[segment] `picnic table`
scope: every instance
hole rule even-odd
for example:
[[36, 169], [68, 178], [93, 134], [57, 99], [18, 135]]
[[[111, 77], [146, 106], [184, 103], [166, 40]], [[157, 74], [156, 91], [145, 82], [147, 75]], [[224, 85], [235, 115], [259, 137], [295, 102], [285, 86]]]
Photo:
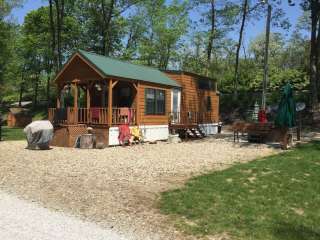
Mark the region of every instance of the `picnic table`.
[[248, 142], [252, 142], [263, 143], [267, 141], [274, 142], [280, 142], [283, 149], [287, 149], [288, 145], [291, 145], [293, 140], [293, 133], [296, 129], [297, 135], [297, 140], [300, 140], [300, 128], [281, 128], [277, 127], [272, 123], [252, 123], [239, 121], [233, 124], [234, 138], [234, 142], [237, 140], [239, 143], [239, 132], [243, 135], [247, 135]]

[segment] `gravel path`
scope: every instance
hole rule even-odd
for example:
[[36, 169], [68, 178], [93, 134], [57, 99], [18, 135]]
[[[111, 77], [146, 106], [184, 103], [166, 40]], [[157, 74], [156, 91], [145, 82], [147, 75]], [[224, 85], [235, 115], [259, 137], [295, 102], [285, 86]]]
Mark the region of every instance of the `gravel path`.
[[157, 209], [156, 204], [160, 192], [180, 186], [190, 177], [210, 171], [223, 169], [237, 162], [246, 162], [256, 158], [273, 154], [279, 151], [266, 145], [242, 144], [235, 144], [229, 139], [217, 139], [209, 138], [205, 140], [174, 144], [160, 143], [153, 145], [148, 144], [130, 147], [115, 147], [102, 150], [83, 150], [68, 148], [54, 148], [48, 151], [31, 151], [24, 149], [26, 143], [22, 141], [18, 142], [0, 142], [0, 188], [13, 192], [19, 196], [37, 202], [46, 207], [63, 211], [90, 221], [94, 221], [104, 228], [114, 228], [138, 239], [187, 239], [169, 225], [166, 216], [161, 215]]
[[129, 240], [129, 238], [118, 234], [113, 230], [109, 230], [103, 229], [96, 224], [82, 221], [74, 217], [62, 213], [49, 210], [34, 203], [31, 203], [4, 192], [0, 192], [0, 239], [5, 240], [55, 240], [59, 239], [74, 240]]

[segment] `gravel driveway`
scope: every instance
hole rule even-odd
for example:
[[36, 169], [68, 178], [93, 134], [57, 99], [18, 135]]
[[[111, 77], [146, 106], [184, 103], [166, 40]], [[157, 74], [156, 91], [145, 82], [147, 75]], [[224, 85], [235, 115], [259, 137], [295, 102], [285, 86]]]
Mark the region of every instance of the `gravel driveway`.
[[71, 240], [130, 240], [130, 238], [125, 236], [120, 235], [111, 229], [103, 229], [95, 224], [79, 220], [73, 216], [69, 216], [63, 213], [52, 211], [42, 207], [35, 203], [25, 201], [4, 192], [0, 192], [0, 239], [5, 240], [56, 240], [60, 239]]
[[219, 139], [209, 138], [205, 140], [175, 144], [159, 143], [154, 145], [148, 144], [124, 148], [120, 147], [107, 148], [102, 150], [83, 150], [68, 148], [54, 148], [48, 151], [32, 151], [24, 149], [26, 145], [24, 141], [14, 142], [0, 142], [0, 188], [12, 192], [26, 199], [35, 201], [48, 208], [66, 212], [89, 221], [93, 221], [106, 228], [114, 228], [137, 239], [187, 239], [168, 224], [168, 219], [158, 212], [156, 205], [160, 192], [177, 187], [190, 177], [209, 171], [223, 169], [237, 162], [245, 162], [256, 158], [273, 154], [279, 151], [266, 145], [243, 145], [235, 144], [229, 139]]

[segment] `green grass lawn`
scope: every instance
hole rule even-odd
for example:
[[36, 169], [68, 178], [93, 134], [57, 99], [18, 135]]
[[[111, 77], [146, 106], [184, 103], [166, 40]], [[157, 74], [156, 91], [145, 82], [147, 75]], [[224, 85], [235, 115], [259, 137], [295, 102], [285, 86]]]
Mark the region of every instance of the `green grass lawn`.
[[217, 235], [223, 233], [229, 235], [230, 239], [255, 240], [320, 240], [320, 142], [312, 142], [282, 154], [261, 159], [249, 163], [234, 166], [226, 170], [196, 177], [187, 182], [183, 188], [163, 193], [160, 202], [160, 208], [163, 213], [169, 214], [176, 225], [179, 229], [189, 234], [200, 235]]
[[31, 113], [33, 122], [34, 121], [39, 120], [43, 120], [47, 119], [48, 109], [46, 108], [39, 108], [35, 110], [32, 110]]
[[2, 140], [6, 141], [21, 140], [25, 140], [26, 138], [25, 134], [24, 133], [22, 128], [9, 128], [5, 126], [2, 126]]

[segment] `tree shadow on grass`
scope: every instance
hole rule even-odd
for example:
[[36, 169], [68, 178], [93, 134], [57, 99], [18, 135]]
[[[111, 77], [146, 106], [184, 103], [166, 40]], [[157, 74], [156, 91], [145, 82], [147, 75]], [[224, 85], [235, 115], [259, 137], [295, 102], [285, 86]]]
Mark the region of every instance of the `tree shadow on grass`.
[[284, 222], [279, 222], [275, 227], [273, 230], [273, 234], [275, 238], [275, 239], [284, 240], [319, 240], [320, 238], [320, 229], [313, 229], [309, 227], [302, 225], [296, 225], [292, 223]]

